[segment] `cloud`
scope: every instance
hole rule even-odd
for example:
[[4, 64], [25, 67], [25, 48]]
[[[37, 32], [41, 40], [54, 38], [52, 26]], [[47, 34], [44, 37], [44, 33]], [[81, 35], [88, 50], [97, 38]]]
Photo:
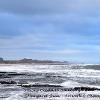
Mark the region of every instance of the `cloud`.
[[91, 13], [94, 12], [94, 14], [96, 10], [97, 12], [99, 8], [100, 11], [100, 5], [99, 7], [100, 1], [98, 0], [93, 1], [95, 0], [69, 0], [71, 1], [67, 0], [15, 0], [17, 1], [11, 0], [1, 0], [0, 3], [0, 11], [5, 12], [15, 13], [20, 14], [49, 14], [53, 13], [54, 14], [61, 13], [76, 12], [81, 12], [83, 13], [88, 12], [86, 13], [91, 12]]
[[99, 41], [100, 35], [100, 30], [99, 26], [100, 20], [100, 5], [99, 7], [100, 1], [98, 0], [15, 0], [17, 1], [11, 0], [0, 0], [0, 56], [12, 58], [15, 57], [15, 58], [22, 57], [29, 57], [39, 59], [47, 58], [48, 59], [68, 59], [86, 61], [93, 61], [94, 57], [96, 62], [97, 61], [96, 57], [99, 58], [99, 53], [100, 55], [99, 49], [100, 39]]
[[61, 15], [63, 14], [55, 15], [43, 15], [39, 16], [41, 15], [29, 16], [21, 16], [13, 14], [4, 13], [0, 13], [0, 23], [1, 21], [0, 26], [1, 26], [0, 29], [0, 38], [7, 38], [7, 37], [9, 38], [28, 33], [32, 33], [34, 34], [41, 33], [41, 35], [46, 34], [48, 34], [46, 35], [51, 34], [53, 35], [50, 35], [51, 36], [56, 36], [54, 35], [53, 34], [57, 34], [57, 35], [60, 34], [64, 33], [67, 34], [77, 34], [75, 35], [79, 34], [84, 35], [91, 37], [94, 36], [93, 34], [95, 33], [95, 37], [97, 33], [98, 35], [100, 30], [99, 26], [100, 18], [98, 17], [90, 17], [72, 14], [65, 14]]
[[4, 13], [0, 13], [0, 38], [5, 38], [9, 37], [10, 39], [11, 36], [15, 36], [21, 34], [21, 29], [20, 28], [23, 24], [19, 22], [21, 22], [18, 17], [15, 16], [11, 14]]
[[[89, 41], [94, 42], [95, 38], [93, 37], [89, 37], [91, 38], [84, 36], [80, 35], [64, 34], [64, 33], [57, 36], [57, 34], [53, 35], [53, 34], [46, 35], [48, 34], [43, 34], [43, 35], [40, 33], [36, 34], [29, 33], [15, 37], [11, 38], [13, 39], [7, 38], [0, 39], [0, 56], [1, 56], [8, 59], [20, 59], [25, 57], [35, 59], [44, 59], [59, 60], [63, 60], [78, 61], [87, 63], [90, 62], [94, 63], [98, 61], [100, 50], [96, 50], [97, 46], [96, 44], [88, 43]], [[95, 58], [94, 60], [92, 59]]]
[[19, 0], [15, 1], [11, 0], [2, 0], [4, 1], [0, 1], [0, 10], [2, 11], [15, 13], [26, 14], [38, 14], [36, 13], [40, 14], [47, 13], [51, 13], [55, 12], [53, 13], [60, 12], [64, 11], [67, 6], [68, 1], [64, 0]]

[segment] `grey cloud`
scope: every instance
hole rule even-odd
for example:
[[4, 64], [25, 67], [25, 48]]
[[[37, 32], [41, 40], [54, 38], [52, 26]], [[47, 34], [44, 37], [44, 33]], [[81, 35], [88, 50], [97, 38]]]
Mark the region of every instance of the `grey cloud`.
[[[5, 12], [15, 13], [22, 14], [43, 14], [58, 13], [65, 13], [73, 11], [71, 12], [78, 12], [76, 11], [81, 12], [79, 11], [83, 12], [85, 11], [85, 12], [89, 11], [98, 10], [100, 7], [99, 8], [100, 1], [98, 0], [0, 0], [0, 11]], [[92, 10], [90, 9], [94, 9]]]
[[2, 11], [16, 13], [20, 13], [25, 14], [28, 13], [26, 14], [31, 14], [46, 13], [61, 12], [65, 11], [66, 8], [68, 3], [66, 0], [0, 0], [0, 10]]

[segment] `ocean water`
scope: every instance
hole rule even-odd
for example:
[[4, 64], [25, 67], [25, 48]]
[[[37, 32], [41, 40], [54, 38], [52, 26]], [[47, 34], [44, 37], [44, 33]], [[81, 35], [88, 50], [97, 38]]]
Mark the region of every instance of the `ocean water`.
[[99, 66], [95, 67], [88, 66], [66, 65], [40, 65], [30, 64], [32, 65], [26, 64], [1, 64], [0, 67], [0, 100], [100, 100], [100, 73]]

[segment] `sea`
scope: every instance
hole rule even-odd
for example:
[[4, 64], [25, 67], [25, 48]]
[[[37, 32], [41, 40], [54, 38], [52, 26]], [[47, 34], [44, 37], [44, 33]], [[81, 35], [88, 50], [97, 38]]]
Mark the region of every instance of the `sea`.
[[100, 100], [100, 66], [98, 65], [82, 65], [75, 64], [62, 65], [57, 64], [53, 65], [47, 64], [0, 64], [0, 100]]

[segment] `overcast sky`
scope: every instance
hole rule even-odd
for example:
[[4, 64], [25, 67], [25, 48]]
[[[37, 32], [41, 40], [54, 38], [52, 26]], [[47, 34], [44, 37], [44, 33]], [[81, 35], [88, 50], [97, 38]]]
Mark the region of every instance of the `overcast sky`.
[[23, 58], [42, 59], [61, 60], [78, 62], [91, 63], [100, 63], [100, 0], [0, 0], [0, 57], [4, 57], [6, 59], [19, 59]]

